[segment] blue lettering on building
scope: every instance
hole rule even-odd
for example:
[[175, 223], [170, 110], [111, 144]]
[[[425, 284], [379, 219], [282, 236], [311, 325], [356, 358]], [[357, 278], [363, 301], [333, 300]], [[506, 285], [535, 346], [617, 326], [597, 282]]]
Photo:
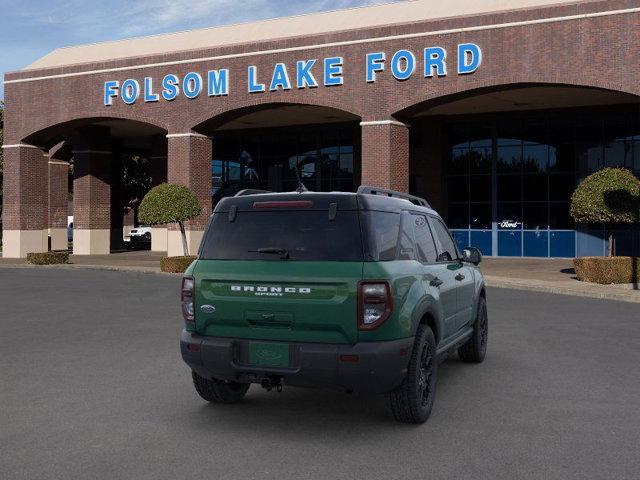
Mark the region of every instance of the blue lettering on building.
[[112, 79], [104, 82], [103, 99], [104, 106], [111, 106], [119, 99], [125, 104], [132, 105], [138, 102], [150, 103], [163, 101], [172, 101], [182, 96], [190, 101], [201, 97], [221, 97], [230, 95], [231, 81], [244, 83], [248, 94], [271, 92], [284, 95], [294, 87], [299, 90], [310, 88], [342, 86], [346, 79], [361, 81], [365, 84], [374, 84], [379, 80], [406, 81], [416, 78], [446, 77], [448, 73], [447, 64], [452, 62], [458, 75], [474, 74], [481, 66], [483, 59], [481, 47], [474, 43], [462, 43], [456, 46], [455, 60], [449, 60], [447, 50], [439, 46], [430, 46], [416, 52], [409, 49], [401, 49], [391, 52], [380, 51], [368, 53], [361, 60], [365, 65], [353, 67], [354, 59], [337, 56], [296, 60], [290, 63], [278, 62], [269, 67], [251, 65], [247, 67], [244, 79], [235, 77], [239, 74], [227, 68], [188, 72], [182, 76], [170, 72], [159, 79], [149, 76], [140, 78]]

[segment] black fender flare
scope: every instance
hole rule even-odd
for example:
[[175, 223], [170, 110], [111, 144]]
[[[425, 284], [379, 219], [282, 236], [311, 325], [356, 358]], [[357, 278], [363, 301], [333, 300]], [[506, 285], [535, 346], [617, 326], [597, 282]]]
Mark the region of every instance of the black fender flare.
[[416, 306], [412, 315], [412, 321], [411, 332], [412, 336], [415, 336], [418, 326], [427, 315], [430, 319], [430, 325], [436, 338], [436, 343], [439, 343], [445, 330], [443, 310], [436, 301], [430, 296], [424, 296]]

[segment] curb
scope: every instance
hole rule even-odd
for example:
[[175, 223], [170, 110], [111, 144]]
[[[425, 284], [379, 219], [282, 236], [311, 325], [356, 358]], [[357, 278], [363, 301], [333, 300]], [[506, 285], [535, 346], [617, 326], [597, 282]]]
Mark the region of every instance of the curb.
[[589, 288], [593, 287], [598, 289], [598, 291], [590, 291], [579, 285], [575, 286], [579, 288], [559, 285], [551, 282], [547, 284], [541, 282], [513, 279], [503, 277], [485, 276], [485, 284], [490, 287], [531, 291], [564, 295], [575, 296], [607, 300], [622, 301], [632, 303], [640, 303], [640, 291], [622, 291], [618, 290], [614, 291], [610, 289], [618, 287], [605, 285], [584, 285]]
[[150, 274], [174, 276], [181, 275], [183, 274], [176, 273], [162, 272], [159, 267], [126, 266], [110, 265], [95, 265], [73, 264], [42, 265], [20, 264], [0, 264], [0, 269], [37, 269], [41, 268], [48, 269], [76, 270], [77, 269], [99, 270], [106, 271], [131, 272]]

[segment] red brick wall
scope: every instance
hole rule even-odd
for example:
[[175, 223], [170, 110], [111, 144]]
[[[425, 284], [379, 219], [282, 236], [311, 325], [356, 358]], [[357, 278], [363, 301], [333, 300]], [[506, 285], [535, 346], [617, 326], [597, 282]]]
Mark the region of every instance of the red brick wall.
[[[211, 167], [212, 143], [209, 138], [199, 135], [191, 135], [168, 138], [168, 182], [186, 186], [196, 195], [202, 208], [202, 215], [187, 223], [187, 228], [195, 230], [204, 229], [212, 210], [211, 193]], [[177, 225], [172, 225], [168, 228], [178, 228]]]
[[48, 164], [49, 176], [49, 227], [54, 228], [67, 228], [68, 177], [69, 165], [65, 162], [50, 160]]
[[[140, 69], [7, 84], [5, 91], [6, 101], [5, 142], [15, 143], [42, 129], [74, 119], [107, 116], [146, 121], [172, 132], [186, 132], [208, 119], [240, 107], [277, 102], [325, 105], [351, 112], [367, 120], [382, 120], [417, 103], [479, 88], [516, 83], [556, 83], [607, 88], [636, 94], [640, 93], [638, 83], [640, 47], [639, 35], [640, 13], [617, 15], [474, 31], [316, 48], [308, 51], [295, 51]], [[87, 70], [169, 61], [330, 42], [434, 31], [585, 13], [638, 6], [635, 0], [607, 0], [531, 10], [416, 23], [318, 36], [172, 54], [160, 57], [133, 58], [104, 63], [6, 74], [6, 80]], [[232, 77], [229, 96], [212, 98], [203, 95], [192, 101], [182, 95], [172, 102], [138, 103], [130, 107], [117, 98], [111, 107], [104, 107], [101, 91], [105, 80], [135, 78], [142, 82], [144, 76], [152, 76], [158, 82], [165, 74], [174, 73], [180, 77], [192, 70], [204, 74], [209, 68], [228, 68]], [[385, 50], [388, 59], [399, 48], [410, 48], [420, 60], [422, 48], [435, 45], [444, 46], [453, 62], [457, 43], [476, 42], [483, 49], [484, 63], [475, 74], [457, 75], [454, 64], [450, 63], [448, 77], [424, 79], [419, 67], [413, 77], [403, 83], [393, 79], [388, 69], [378, 75], [378, 82], [366, 84], [365, 79], [365, 53]], [[264, 77], [269, 76], [275, 62], [285, 62], [290, 73], [294, 72], [296, 59], [344, 56], [344, 86], [318, 88], [250, 94], [246, 90], [247, 65], [256, 65]], [[47, 140], [51, 132], [32, 137]]]
[[4, 230], [42, 230], [47, 228], [48, 220], [47, 198], [48, 194], [48, 156], [45, 156], [44, 152], [36, 148], [19, 147], [4, 149], [4, 155], [3, 226]]

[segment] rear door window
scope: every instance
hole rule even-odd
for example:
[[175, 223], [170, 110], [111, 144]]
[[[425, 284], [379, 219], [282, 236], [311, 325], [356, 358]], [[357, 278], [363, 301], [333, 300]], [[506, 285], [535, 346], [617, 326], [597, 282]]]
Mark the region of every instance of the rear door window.
[[264, 252], [265, 249], [274, 249], [287, 251], [289, 261], [363, 261], [362, 239], [358, 211], [339, 211], [333, 220], [329, 220], [328, 211], [282, 211], [239, 211], [232, 222], [227, 212], [215, 213], [207, 231], [200, 255], [202, 259], [221, 260], [280, 260], [284, 255]]
[[418, 259], [424, 263], [432, 263], [436, 262], [437, 254], [436, 248], [426, 215], [415, 215], [411, 215], [413, 222], [413, 229], [414, 227], [416, 245], [418, 252]]
[[437, 260], [439, 262], [445, 262], [452, 261], [458, 258], [458, 254], [453, 240], [447, 229], [439, 219], [430, 217], [429, 221], [437, 244], [438, 253]]

